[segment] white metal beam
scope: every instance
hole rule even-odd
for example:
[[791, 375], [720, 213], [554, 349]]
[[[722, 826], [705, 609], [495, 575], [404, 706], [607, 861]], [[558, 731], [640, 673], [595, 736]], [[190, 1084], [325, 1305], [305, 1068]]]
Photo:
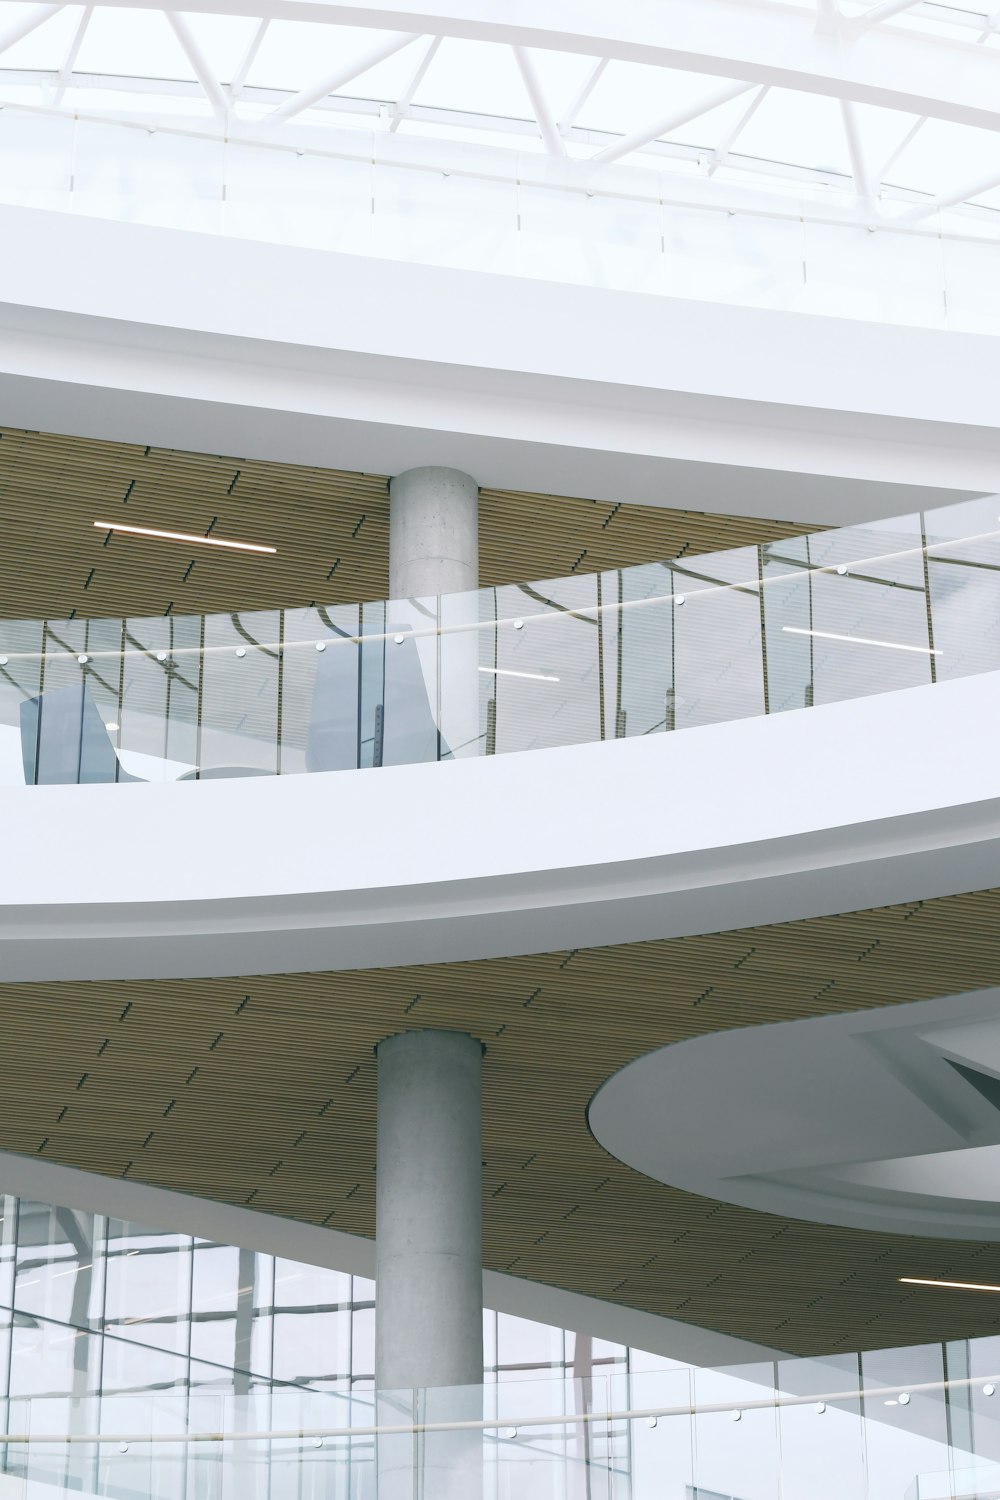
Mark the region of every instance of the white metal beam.
[[545, 96], [530, 52], [523, 47], [513, 46], [512, 51], [526, 89], [542, 140], [549, 154], [555, 156], [565, 156], [565, 146]]
[[228, 100], [199, 46], [184, 16], [175, 10], [165, 9], [163, 13], [192, 67], [195, 77], [219, 119], [225, 120], [228, 112]]
[[877, 187], [885, 182], [890, 172], [912, 141], [927, 123], [928, 116], [924, 115], [919, 117], [908, 129], [878, 172], [875, 180]]
[[66, 88], [69, 84], [77, 58], [94, 11], [94, 4], [86, 4], [83, 9], [58, 74], [58, 85], [53, 94], [53, 104], [57, 106], [61, 103]]
[[266, 123], [274, 124], [292, 118], [378, 64], [401, 50], [417, 39], [417, 33], [395, 33], [374, 47], [322, 78], [319, 82], [304, 89], [266, 116]]
[[255, 60], [266, 35], [270, 24], [269, 20], [263, 19], [257, 27], [248, 47], [236, 69], [230, 84], [230, 97], [234, 100], [240, 96], [249, 72]]
[[65, 7], [61, 4], [49, 4], [37, 7], [26, 16], [23, 16], [6, 30], [0, 33], [0, 55]]
[[769, 92], [768, 86], [762, 86], [755, 94], [748, 106], [721, 144], [715, 150], [708, 172], [710, 178], [724, 164], [738, 139]]
[[389, 126], [390, 133], [395, 132], [408, 112], [416, 93], [440, 47], [442, 38], [436, 36], [428, 39], [428, 44], [403, 92], [395, 102], [393, 112], [393, 118]]
[[558, 123], [561, 133], [571, 130], [579, 114], [589, 99], [608, 66], [610, 59], [602, 58], [595, 65], [588, 74], [577, 94], [573, 99]]
[[[813, 7], [786, 5], [777, 0], [631, 0], [628, 5], [609, 5], [606, 0], [466, 0], [352, 0], [183, 0], [183, 10], [261, 16], [465, 38], [637, 62], [817, 93], [1000, 131], [1000, 104], [995, 57], [971, 41], [955, 40], [888, 25], [860, 26], [843, 20], [818, 27]], [[153, 0], [104, 0], [108, 4], [163, 8]]]
[[871, 204], [873, 200], [872, 185], [862, 135], [857, 118], [856, 109], [852, 101], [840, 100], [840, 107], [856, 194], [865, 204]]
[[899, 216], [895, 222], [909, 224], [917, 223], [933, 215], [934, 213], [956, 207], [976, 199], [1000, 186], [1000, 169], [996, 169], [984, 177], [921, 204]]
[[731, 84], [726, 87], [700, 99], [697, 104], [679, 109], [605, 147], [590, 159], [596, 164], [607, 164], [615, 161], [698, 118], [712, 110], [749, 91], [746, 85]]
[[877, 4], [861, 16], [857, 18], [855, 24], [859, 24], [864, 27], [874, 26], [901, 13], [914, 8], [922, 0], [882, 0], [882, 4]]

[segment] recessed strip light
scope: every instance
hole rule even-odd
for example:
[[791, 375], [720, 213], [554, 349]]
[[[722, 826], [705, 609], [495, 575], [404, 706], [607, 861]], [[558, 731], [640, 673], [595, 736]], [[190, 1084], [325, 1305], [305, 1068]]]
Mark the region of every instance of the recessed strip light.
[[970, 1283], [922, 1278], [900, 1277], [899, 1282], [906, 1284], [988, 1292], [1000, 1293], [1000, 1285]]
[[265, 554], [276, 554], [276, 547], [233, 540], [168, 531], [118, 523], [95, 521], [93, 524], [96, 529], [121, 532], [141, 536], [211, 546], [219, 548]]
[[785, 625], [781, 629], [787, 633], [832, 640], [867, 645], [936, 656], [943, 654], [940, 649], [894, 642], [878, 639]]
[[496, 676], [502, 676], [550, 682], [559, 682], [560, 678], [556, 675], [508, 669], [498, 669], [481, 666], [478, 669], [480, 673]]

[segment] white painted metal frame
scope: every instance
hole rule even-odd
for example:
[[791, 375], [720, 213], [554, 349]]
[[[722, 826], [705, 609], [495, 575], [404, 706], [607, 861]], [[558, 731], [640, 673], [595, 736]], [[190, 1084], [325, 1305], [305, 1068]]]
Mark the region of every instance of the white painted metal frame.
[[[545, 155], [560, 162], [572, 146], [573, 170], [604, 168], [638, 153], [663, 152], [663, 138], [744, 95], [747, 105], [703, 166], [708, 176], [744, 163], [734, 149], [753, 116], [773, 87], [816, 93], [838, 100], [852, 179], [843, 186], [859, 221], [912, 223], [971, 202], [1000, 185], [1000, 140], [995, 170], [959, 178], [946, 191], [924, 198], [887, 189], [887, 176], [927, 120], [936, 120], [1000, 133], [1000, 51], [984, 45], [997, 29], [997, 17], [917, 0], [809, 0], [794, 6], [774, 0], [637, 0], [614, 8], [599, 0], [539, 0], [527, 11], [490, 0], [440, 0], [434, 5], [402, 0], [390, 5], [363, 0], [185, 0], [183, 9], [130, 0], [133, 7], [162, 11], [222, 132], [239, 131], [241, 101], [277, 99], [259, 127], [276, 136], [282, 126], [316, 107], [329, 107], [331, 96], [395, 54], [412, 48], [413, 70], [387, 111], [370, 101], [393, 133], [411, 113], [425, 122], [435, 115], [444, 132], [455, 112], [414, 107], [415, 97], [444, 38], [457, 37], [509, 48], [523, 83], [531, 117], [515, 121], [476, 116], [477, 129], [536, 133]], [[377, 30], [379, 39], [295, 92], [249, 90], [246, 80], [272, 21], [305, 20]], [[705, 76], [706, 88], [698, 98], [618, 135], [579, 130], [575, 120], [613, 61], [639, 62]], [[216, 78], [188, 19], [199, 12], [258, 17], [259, 25], [231, 81]], [[560, 119], [534, 61], [539, 48], [593, 56], [594, 63], [575, 99]], [[46, 104], [57, 109], [77, 79], [76, 64], [95, 10], [123, 5], [126, 0], [103, 0], [102, 6], [85, 5], [58, 71], [15, 75], [47, 84]], [[875, 165], [859, 106], [877, 105], [904, 113], [899, 144], [881, 166]], [[41, 3], [0, 34], [0, 67], [11, 48], [67, 6]], [[154, 97], [177, 90], [176, 80], [133, 79], [128, 90], [150, 97], [149, 114], [134, 117], [141, 124], [156, 115]], [[954, 23], [951, 37], [921, 27], [929, 17]]]

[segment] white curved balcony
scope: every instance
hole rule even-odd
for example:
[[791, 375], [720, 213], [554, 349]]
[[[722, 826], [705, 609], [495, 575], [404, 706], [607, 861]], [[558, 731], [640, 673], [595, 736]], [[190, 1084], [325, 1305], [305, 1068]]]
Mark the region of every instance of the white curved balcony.
[[1000, 767], [994, 749], [1000, 644], [1000, 529], [995, 498], [940, 512], [708, 557], [432, 600], [199, 618], [6, 623], [0, 657], [7, 849], [0, 880], [5, 910], [0, 935], [9, 978], [138, 977], [360, 967], [556, 949], [716, 930], [982, 888], [995, 876]]

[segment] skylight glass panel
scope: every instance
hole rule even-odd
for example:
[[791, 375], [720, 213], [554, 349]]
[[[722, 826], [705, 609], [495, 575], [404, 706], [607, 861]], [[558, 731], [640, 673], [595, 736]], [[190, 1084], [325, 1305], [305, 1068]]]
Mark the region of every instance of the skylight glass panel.
[[[671, 143], [688, 145], [710, 153], [721, 149], [750, 109], [758, 92], [754, 89], [709, 111], [675, 130], [660, 138]], [[742, 130], [736, 144], [738, 150], [742, 140]]]
[[837, 100], [790, 90], [771, 89], [742, 134], [736, 148], [741, 155], [753, 156], [765, 161], [815, 169], [852, 178], [851, 163], [840, 105]]
[[994, 132], [937, 120], [929, 120], [902, 154], [890, 173], [891, 182], [937, 196], [967, 184], [971, 185], [995, 172], [1000, 173], [1000, 153], [997, 136]]
[[[522, 152], [540, 145], [533, 134], [533, 123], [512, 121], [509, 131], [499, 130], [490, 125], [478, 128], [467, 123], [459, 123], [460, 117], [443, 129], [440, 121], [423, 119], [418, 115], [408, 115], [399, 122], [398, 131], [400, 137], [419, 137], [431, 140], [461, 143], [486, 148], [496, 152]], [[512, 180], [516, 171], [514, 159], [512, 155], [508, 164]]]
[[193, 128], [206, 129], [214, 119], [209, 102], [197, 85], [192, 85], [190, 92], [170, 93], [144, 91], [127, 87], [119, 88], [68, 87], [62, 97], [62, 107], [66, 112], [125, 121], [139, 121], [147, 124], [162, 121], [190, 119]]
[[677, 112], [696, 106], [699, 101], [708, 99], [726, 85], [728, 80], [703, 76], [650, 65], [613, 61], [609, 65], [577, 117], [577, 126], [624, 136]]
[[854, 109], [868, 172], [877, 181], [885, 165], [897, 157], [897, 152], [920, 119], [917, 115], [869, 105], [855, 105]]
[[[27, 69], [57, 72], [67, 56], [84, 11], [83, 5], [73, 5], [57, 12], [0, 55], [0, 69]], [[13, 23], [14, 17], [8, 18], [7, 11], [22, 11], [28, 13], [38, 10], [36, 6], [5, 5], [0, 5], [0, 34]]]
[[299, 92], [355, 61], [360, 61], [378, 45], [388, 40], [393, 33], [376, 29], [346, 27], [316, 22], [271, 21], [245, 82], [250, 86]]
[[234, 78], [261, 24], [256, 17], [225, 16], [191, 12], [184, 15], [184, 19], [191, 34], [215, 79], [229, 84]]
[[152, 10], [97, 6], [92, 15], [76, 61], [75, 71], [102, 73], [156, 79], [194, 79], [193, 68], [163, 12]]
[[443, 41], [414, 96], [414, 103], [462, 112], [533, 119], [534, 115], [513, 53], [509, 47], [448, 38]]
[[554, 120], [563, 120], [597, 65], [600, 59], [573, 53], [562, 53], [545, 49], [528, 49], [542, 91]]
[[336, 91], [338, 95], [389, 102], [399, 99], [409, 84], [426, 50], [426, 44], [421, 40], [406, 47], [372, 67]]

